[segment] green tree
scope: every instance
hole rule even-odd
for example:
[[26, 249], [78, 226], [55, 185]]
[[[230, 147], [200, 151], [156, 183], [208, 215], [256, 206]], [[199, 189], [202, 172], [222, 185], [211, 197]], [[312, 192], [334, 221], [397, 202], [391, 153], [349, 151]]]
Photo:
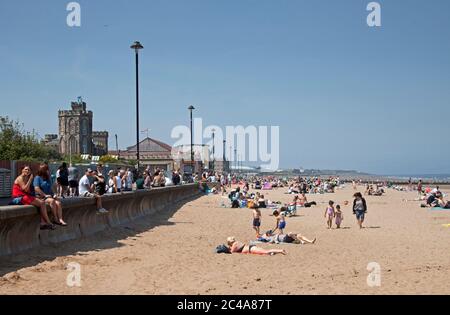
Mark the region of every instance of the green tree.
[[119, 160], [116, 158], [110, 155], [105, 155], [101, 157], [99, 161], [100, 162], [104, 164], [109, 163], [117, 163]]
[[58, 152], [46, 146], [39, 140], [35, 132], [29, 132], [25, 131], [23, 125], [16, 121], [12, 121], [7, 117], [0, 117], [0, 160], [11, 160], [34, 161], [49, 161], [62, 159]]
[[74, 164], [80, 164], [86, 162], [86, 161], [82, 159], [81, 155], [76, 155], [68, 156], [70, 155], [65, 155], [64, 158], [65, 161], [67, 162], [71, 161], [73, 165]]
[[123, 161], [130, 166], [136, 166], [137, 164], [137, 160], [131, 159], [129, 160], [128, 160]]

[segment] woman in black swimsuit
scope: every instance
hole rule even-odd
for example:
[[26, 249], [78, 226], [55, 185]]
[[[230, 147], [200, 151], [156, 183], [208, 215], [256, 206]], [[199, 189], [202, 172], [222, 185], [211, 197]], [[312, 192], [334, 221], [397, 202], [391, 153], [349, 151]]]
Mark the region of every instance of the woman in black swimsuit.
[[263, 255], [270, 255], [281, 254], [285, 255], [287, 254], [285, 250], [276, 249], [268, 250], [263, 249], [258, 247], [254, 245], [250, 245], [236, 241], [234, 237], [230, 237], [227, 239], [227, 243], [230, 249], [231, 254], [232, 253], [252, 254]]

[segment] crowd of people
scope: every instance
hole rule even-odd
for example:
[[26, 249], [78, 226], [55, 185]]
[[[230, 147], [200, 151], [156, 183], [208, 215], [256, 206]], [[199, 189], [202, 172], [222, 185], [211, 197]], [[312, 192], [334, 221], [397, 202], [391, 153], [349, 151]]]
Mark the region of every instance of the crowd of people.
[[433, 189], [428, 188], [421, 192], [420, 197], [420, 199], [427, 202], [421, 205], [422, 207], [439, 208], [446, 209], [450, 209], [450, 201], [445, 200], [445, 195], [441, 192], [439, 187], [437, 187]]
[[[124, 168], [110, 169], [105, 176], [103, 164], [98, 164], [95, 169], [86, 168], [81, 177], [78, 169], [72, 165], [68, 166], [67, 163], [62, 163], [53, 175], [51, 172], [48, 163], [42, 163], [37, 170], [33, 171], [29, 165], [24, 166], [20, 171], [20, 175], [14, 180], [10, 205], [32, 205], [39, 209], [41, 230], [54, 230], [57, 226], [66, 227], [67, 223], [63, 220], [63, 209], [61, 201], [66, 198], [92, 198], [96, 200], [96, 207], [99, 214], [105, 214], [109, 213], [102, 205], [101, 195], [121, 193], [134, 190], [147, 189], [169, 185], [179, 185], [183, 183], [182, 176], [179, 170], [173, 170], [171, 178], [167, 177], [165, 171], [158, 168], [153, 173], [149, 167], [142, 173], [130, 168]], [[51, 209], [52, 219], [48, 216], [47, 206]]]
[[[236, 241], [234, 237], [229, 237], [226, 244], [221, 245], [216, 248], [217, 253], [241, 253], [265, 255], [286, 254], [285, 250], [265, 250], [257, 246], [258, 243], [274, 243], [315, 244], [316, 240], [306, 237], [299, 233], [285, 232], [288, 218], [296, 215], [298, 209], [308, 207], [317, 206], [316, 202], [308, 202], [306, 194], [325, 193], [334, 193], [336, 188], [344, 184], [337, 178], [330, 177], [325, 180], [318, 178], [297, 178], [288, 180], [271, 178], [254, 178], [242, 178], [238, 183], [238, 187], [230, 192], [228, 196], [232, 208], [249, 208], [252, 212], [252, 228], [256, 234], [256, 241], [247, 244]], [[277, 184], [272, 186], [272, 189], [288, 187], [288, 193], [295, 195], [292, 202], [283, 204], [280, 202], [274, 202], [266, 199], [260, 190], [268, 183]], [[324, 216], [326, 219], [327, 228], [331, 230], [335, 223], [336, 229], [340, 229], [344, 218], [343, 212], [340, 205], [336, 205], [335, 202], [330, 200], [325, 210]], [[364, 228], [365, 217], [368, 210], [366, 199], [358, 192], [354, 194], [352, 210], [360, 229]], [[269, 208], [274, 219], [272, 229], [265, 232], [261, 232], [262, 224], [262, 210]], [[348, 206], [348, 200], [343, 203]]]

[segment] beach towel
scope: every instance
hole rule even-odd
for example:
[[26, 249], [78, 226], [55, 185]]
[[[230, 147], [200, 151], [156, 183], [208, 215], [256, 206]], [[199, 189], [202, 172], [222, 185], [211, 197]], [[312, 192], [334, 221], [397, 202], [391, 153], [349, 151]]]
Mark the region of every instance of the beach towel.
[[429, 208], [429, 211], [450, 211], [450, 209], [438, 207], [432, 207], [434, 208]]
[[263, 190], [272, 190], [273, 187], [272, 186], [270, 183], [265, 183], [263, 187]]
[[[281, 242], [277, 243], [273, 243], [273, 244], [280, 245], [301, 245], [301, 242], [294, 242], [290, 243]], [[260, 241], [256, 240], [257, 241], [251, 241], [250, 240], [249, 245], [268, 244], [270, 243], [268, 242]]]

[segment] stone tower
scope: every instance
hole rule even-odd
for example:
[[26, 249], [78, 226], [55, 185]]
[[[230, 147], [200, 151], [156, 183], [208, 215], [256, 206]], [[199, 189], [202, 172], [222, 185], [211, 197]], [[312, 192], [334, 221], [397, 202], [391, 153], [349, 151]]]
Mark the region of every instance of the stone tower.
[[71, 110], [62, 110], [58, 112], [59, 120], [59, 139], [60, 153], [68, 155], [69, 154], [75, 155], [82, 154], [93, 154], [93, 144], [92, 140], [93, 126], [93, 115], [92, 111], [87, 111], [86, 107], [86, 103], [82, 101], [81, 97], [79, 97], [77, 102], [71, 102]]
[[93, 131], [92, 134], [92, 141], [94, 146], [93, 150], [93, 154], [97, 156], [107, 155], [108, 153], [108, 141], [109, 135], [107, 131]]

